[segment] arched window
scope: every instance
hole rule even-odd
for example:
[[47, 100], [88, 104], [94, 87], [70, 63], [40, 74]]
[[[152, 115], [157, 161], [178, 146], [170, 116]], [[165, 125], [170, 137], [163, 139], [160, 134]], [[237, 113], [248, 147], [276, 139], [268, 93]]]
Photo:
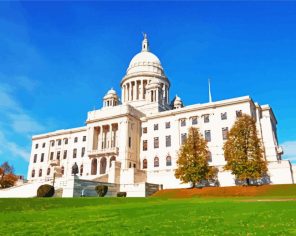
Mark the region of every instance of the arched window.
[[47, 175], [50, 175], [50, 172], [51, 170], [49, 166], [47, 170]]
[[212, 162], [212, 154], [209, 150], [208, 153], [208, 162]]
[[35, 170], [33, 168], [31, 175], [32, 178], [36, 177], [35, 176]]
[[154, 159], [154, 167], [159, 167], [159, 159], [160, 158], [156, 157]]
[[143, 162], [143, 169], [147, 169], [147, 159], [144, 159]]
[[91, 168], [91, 175], [96, 175], [97, 173], [97, 159], [93, 159], [92, 161]]
[[42, 169], [39, 169], [39, 177], [43, 176], [42, 175]]
[[166, 159], [166, 166], [171, 166], [172, 165], [171, 160], [171, 156], [167, 156]]
[[83, 164], [81, 164], [80, 167], [80, 174], [82, 177], [83, 173]]
[[105, 157], [103, 157], [102, 159], [101, 157], [100, 164], [100, 174], [105, 174], [106, 172], [107, 161]]
[[113, 155], [110, 159], [110, 166], [111, 168], [112, 161], [116, 161], [116, 157], [114, 156]]
[[62, 166], [61, 169], [61, 174], [64, 175], [64, 166]]

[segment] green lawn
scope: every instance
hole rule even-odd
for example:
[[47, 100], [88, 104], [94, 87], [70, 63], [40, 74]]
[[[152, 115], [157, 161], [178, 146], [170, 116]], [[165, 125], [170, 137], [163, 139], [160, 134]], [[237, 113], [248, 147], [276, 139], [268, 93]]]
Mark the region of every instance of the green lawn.
[[274, 202], [243, 202], [244, 198], [223, 198], [210, 199], [200, 198], [178, 199], [152, 198], [83, 198], [63, 199], [59, 198], [45, 199], [0, 199], [0, 225], [1, 229], [0, 235], [296, 235], [296, 201]]

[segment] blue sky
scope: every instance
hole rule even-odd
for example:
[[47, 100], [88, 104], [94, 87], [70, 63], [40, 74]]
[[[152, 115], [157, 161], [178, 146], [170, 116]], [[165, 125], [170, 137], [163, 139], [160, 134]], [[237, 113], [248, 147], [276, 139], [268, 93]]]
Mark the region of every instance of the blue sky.
[[143, 31], [148, 33], [151, 51], [159, 57], [171, 82], [171, 97], [176, 94], [182, 98], [185, 104], [208, 102], [207, 81], [211, 77], [213, 101], [240, 96], [249, 95], [261, 104], [270, 103], [277, 117], [279, 142], [284, 146], [286, 152], [285, 157], [296, 160], [296, 100], [295, 96], [296, 76], [296, 2], [157, 2], [42, 2], [0, 2], [0, 163], [7, 160], [13, 164], [17, 173], [26, 175], [32, 135], [64, 128], [83, 127], [87, 111], [101, 107], [103, 95], [112, 87], [120, 92], [119, 84], [133, 55], [140, 51]]

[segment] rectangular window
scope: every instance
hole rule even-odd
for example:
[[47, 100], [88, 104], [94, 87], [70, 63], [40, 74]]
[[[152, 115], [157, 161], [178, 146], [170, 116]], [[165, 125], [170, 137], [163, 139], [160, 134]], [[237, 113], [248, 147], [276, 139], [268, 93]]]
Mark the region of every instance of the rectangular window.
[[147, 151], [148, 147], [148, 141], [147, 140], [143, 140], [143, 151]]
[[74, 139], [74, 143], [78, 142], [78, 137], [75, 137]]
[[159, 148], [159, 138], [158, 137], [154, 137], [154, 148]]
[[67, 150], [64, 150], [63, 157], [63, 159], [66, 159], [67, 157]]
[[47, 143], [43, 143], [42, 146], [42, 148], [45, 148], [46, 144]]
[[41, 162], [45, 161], [44, 160], [44, 153], [42, 153], [41, 156]]
[[184, 126], [186, 126], [186, 119], [181, 119], [181, 124], [182, 128]]
[[204, 117], [204, 123], [209, 123], [210, 120], [209, 115], [210, 114], [205, 114]]
[[51, 141], [51, 145], [53, 148], [54, 144], [54, 140]]
[[166, 147], [170, 147], [171, 145], [171, 136], [169, 135], [167, 136], [166, 137]]
[[242, 110], [237, 110], [236, 113], [236, 117], [238, 118], [242, 116]]
[[54, 154], [54, 152], [51, 152], [50, 155], [50, 160], [53, 160]]
[[86, 141], [86, 136], [83, 136], [83, 142]]
[[147, 127], [143, 127], [142, 132], [143, 133], [145, 133], [146, 135], [147, 131]]
[[228, 136], [228, 127], [224, 127], [223, 129], [222, 127], [222, 136], [223, 140], [227, 140]]
[[181, 144], [184, 144], [186, 140], [187, 136], [187, 134], [186, 133], [182, 133], [181, 136]]
[[158, 130], [158, 124], [154, 124], [154, 130]]
[[38, 144], [35, 144], [35, 149], [38, 149]]
[[61, 144], [61, 140], [59, 138], [58, 142], [58, 146], [62, 145]]
[[68, 138], [65, 138], [64, 141], [65, 144], [68, 144]]
[[60, 151], [57, 151], [57, 160], [60, 160]]
[[223, 112], [225, 113], [221, 113], [221, 120], [226, 120], [227, 118], [227, 112]]
[[81, 157], [84, 157], [85, 153], [85, 148], [84, 146], [81, 150]]
[[211, 131], [209, 130], [205, 130], [205, 140], [208, 142], [212, 141], [211, 140]]
[[195, 117], [192, 117], [192, 125], [196, 125], [198, 122], [196, 115]]
[[166, 130], [167, 129], [170, 128], [170, 122], [166, 122], [165, 125]]
[[129, 137], [129, 148], [131, 148], [131, 137]]
[[77, 148], [73, 149], [73, 158], [76, 158], [77, 156], [77, 149], [75, 149]]
[[37, 154], [34, 154], [34, 158], [33, 162], [36, 163], [37, 161]]

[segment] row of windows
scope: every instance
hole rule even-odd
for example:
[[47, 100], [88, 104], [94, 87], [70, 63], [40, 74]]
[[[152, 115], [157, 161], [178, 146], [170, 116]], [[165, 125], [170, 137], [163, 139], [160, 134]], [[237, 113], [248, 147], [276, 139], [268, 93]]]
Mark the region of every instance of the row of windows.
[[[204, 132], [204, 136], [206, 141], [211, 142], [211, 131], [209, 130], [205, 130]], [[224, 127], [223, 129], [222, 127], [222, 136], [223, 140], [227, 140], [228, 134], [228, 127]], [[169, 136], [165, 136], [165, 146], [167, 147], [171, 147], [171, 135], [167, 135]], [[155, 145], [153, 145], [155, 149], [159, 148], [159, 137], [154, 137], [153, 144]], [[148, 140], [143, 140], [143, 151], [147, 151], [148, 149]], [[182, 145], [185, 141], [187, 137], [187, 133], [182, 133], [181, 136], [181, 143]]]
[[[172, 164], [171, 156], [167, 156], [166, 159], [166, 166], [171, 166]], [[143, 169], [147, 169], [148, 163], [147, 159], [144, 159], [142, 163], [142, 165]], [[160, 158], [156, 157], [154, 159], [154, 167], [159, 167], [159, 159]]]
[[[75, 148], [74, 150], [73, 148], [73, 153], [72, 157], [75, 158], [77, 157], [77, 148]], [[61, 151], [57, 151], [56, 158], [58, 160], [60, 160], [61, 156]], [[81, 150], [81, 157], [84, 157], [85, 153], [85, 148], [84, 146]], [[67, 157], [67, 150], [64, 150], [63, 153], [63, 159], [66, 159]], [[53, 160], [54, 158], [54, 152], [51, 152], [50, 155], [50, 160]], [[43, 162], [44, 160], [44, 153], [41, 154], [40, 162]], [[36, 163], [37, 161], [37, 157], [38, 157], [36, 153], [34, 156], [33, 162]]]
[[[59, 140], [54, 141], [56, 140], [51, 140], [50, 143], [52, 147], [55, 145], [55, 141], [59, 147], [60, 145], [61, 147], [62, 141], [62, 139], [57, 139]], [[68, 138], [64, 138], [63, 140], [65, 145], [69, 144], [68, 143]], [[74, 143], [77, 143], [78, 141], [78, 137], [75, 137], [74, 139]], [[86, 140], [86, 136], [83, 136], [82, 139], [83, 142], [87, 141]], [[35, 145], [35, 149], [38, 149], [39, 145], [37, 142]], [[42, 144], [42, 148], [45, 148], [46, 144], [45, 142], [43, 143]]]
[[[203, 117], [204, 123], [209, 123], [210, 121], [210, 115], [208, 114], [202, 115]], [[196, 116], [190, 118], [191, 120], [191, 124], [194, 125], [198, 124], [198, 117]], [[221, 120], [227, 120], [227, 112], [223, 112], [225, 113], [221, 113]], [[186, 120], [185, 118], [180, 120], [180, 125], [183, 126], [181, 127], [186, 126]], [[236, 117], [241, 117], [242, 115], [242, 110], [237, 110], [236, 113]], [[171, 126], [170, 122], [165, 122], [165, 128], [167, 129], [171, 127]], [[142, 132], [144, 134], [148, 132], [148, 131], [147, 127], [143, 127]], [[159, 124], [154, 124], [154, 130], [158, 130], [159, 128]]]
[[[80, 175], [83, 175], [83, 164], [81, 164], [79, 170]], [[42, 169], [39, 169], [38, 173], [38, 177], [42, 177], [43, 172]], [[46, 175], [49, 176], [51, 173], [51, 169], [49, 166], [47, 169]], [[35, 169], [33, 169], [31, 173], [31, 177], [34, 178], [36, 174]], [[64, 166], [62, 166], [61, 169], [61, 174], [64, 175]]]

